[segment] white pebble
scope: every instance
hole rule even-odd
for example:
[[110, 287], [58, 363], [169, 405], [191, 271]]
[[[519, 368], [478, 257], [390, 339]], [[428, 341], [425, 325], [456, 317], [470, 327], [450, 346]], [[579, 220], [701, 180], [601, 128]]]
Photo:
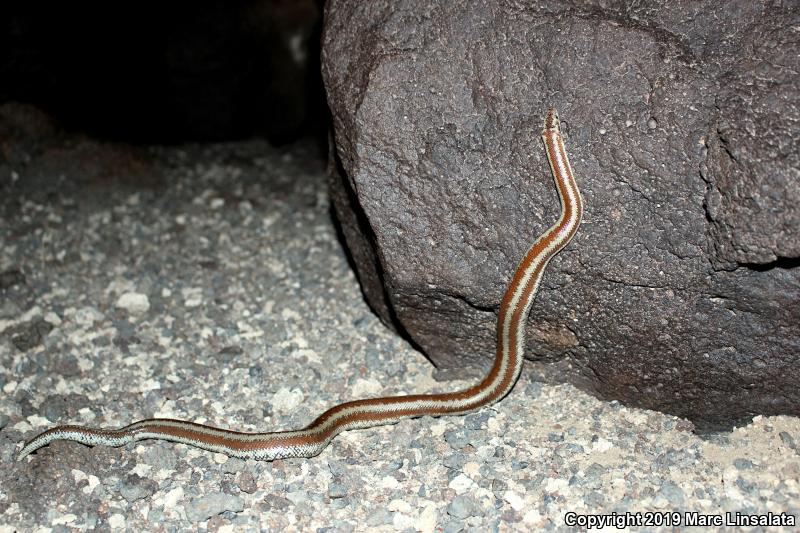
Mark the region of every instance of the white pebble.
[[503, 499], [516, 511], [521, 511], [524, 507], [524, 501], [522, 497], [516, 493], [512, 491], [508, 490], [503, 495]]
[[108, 522], [111, 529], [121, 529], [125, 527], [125, 519], [123, 515], [118, 513], [115, 513], [109, 517]]
[[131, 315], [140, 315], [147, 312], [150, 306], [148, 298], [145, 294], [132, 292], [128, 292], [121, 295], [116, 302], [116, 307], [127, 310]]
[[450, 482], [448, 486], [459, 494], [466, 492], [474, 483], [470, 478], [463, 474], [459, 474]]
[[280, 413], [289, 413], [302, 403], [304, 397], [302, 392], [297, 389], [289, 389], [284, 387], [278, 390], [272, 397], [272, 405], [275, 410]]

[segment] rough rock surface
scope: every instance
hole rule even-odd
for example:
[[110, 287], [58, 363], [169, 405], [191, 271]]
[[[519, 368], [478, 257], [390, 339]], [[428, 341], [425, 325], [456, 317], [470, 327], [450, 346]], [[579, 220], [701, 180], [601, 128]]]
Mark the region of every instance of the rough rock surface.
[[757, 413], [800, 415], [800, 305], [800, 151], [800, 68], [797, 12], [779, 2], [652, 2], [634, 7], [585, 1], [528, 3], [460, 0], [445, 3], [333, 0], [327, 4], [323, 43], [323, 72], [334, 122], [337, 160], [331, 173], [333, 200], [367, 297], [384, 321], [403, 331], [443, 370], [487, 363], [493, 351], [497, 306], [512, 270], [530, 242], [557, 218], [558, 204], [539, 137], [545, 107], [556, 104], [564, 122], [568, 149], [585, 198], [586, 214], [579, 235], [551, 266], [529, 320], [528, 352], [543, 378], [568, 381], [599, 396], [688, 417], [702, 430], [726, 428]]

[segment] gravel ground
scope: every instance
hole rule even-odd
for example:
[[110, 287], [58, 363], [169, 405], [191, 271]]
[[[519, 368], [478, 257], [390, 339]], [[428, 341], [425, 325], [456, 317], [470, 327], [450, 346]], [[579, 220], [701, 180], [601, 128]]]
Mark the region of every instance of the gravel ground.
[[[61, 176], [56, 194], [39, 184], [14, 183], [0, 201], [0, 388], [0, 531], [206, 531], [273, 530], [306, 531], [494, 531], [571, 530], [566, 521], [630, 512], [634, 531], [687, 530], [665, 526], [705, 515], [782, 513], [785, 520], [800, 518], [800, 420], [787, 417], [758, 418], [733, 432], [700, 438], [686, 420], [595, 399], [569, 386], [551, 386], [532, 381], [525, 373], [511, 395], [495, 406], [463, 417], [422, 418], [341, 435], [318, 457], [271, 462], [244, 461], [180, 445], [149, 440], [120, 449], [56, 442], [18, 463], [13, 460], [23, 440], [59, 421], [114, 428], [146, 416], [174, 417], [250, 431], [302, 427], [324, 409], [343, 400], [381, 395], [450, 390], [468, 382], [437, 382], [428, 361], [380, 323], [365, 304], [332, 224], [320, 158], [308, 145], [280, 151], [254, 143], [147, 150], [145, 169], [164, 178], [143, 186], [114, 180], [86, 183], [77, 176]], [[795, 529], [755, 527], [744, 531]]]

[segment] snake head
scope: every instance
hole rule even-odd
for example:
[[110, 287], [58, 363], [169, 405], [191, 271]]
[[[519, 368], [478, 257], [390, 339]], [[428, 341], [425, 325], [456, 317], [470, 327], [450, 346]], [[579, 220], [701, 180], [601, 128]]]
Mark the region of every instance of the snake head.
[[555, 130], [556, 132], [560, 132], [560, 122], [557, 110], [553, 107], [548, 108], [548, 109], [544, 124], [544, 130]]

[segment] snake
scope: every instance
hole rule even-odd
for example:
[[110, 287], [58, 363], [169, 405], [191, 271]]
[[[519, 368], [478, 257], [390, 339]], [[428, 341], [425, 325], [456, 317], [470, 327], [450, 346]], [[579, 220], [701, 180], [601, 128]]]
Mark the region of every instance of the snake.
[[320, 454], [337, 435], [344, 431], [397, 423], [402, 419], [425, 416], [462, 415], [499, 401], [512, 390], [521, 373], [525, 344], [525, 325], [548, 262], [567, 245], [576, 233], [582, 219], [583, 203], [564, 145], [558, 113], [554, 108], [549, 108], [545, 118], [542, 139], [561, 205], [560, 218], [535, 240], [519, 263], [502, 298], [498, 313], [496, 354], [488, 374], [478, 383], [465, 389], [452, 392], [381, 397], [344, 402], [330, 408], [301, 430], [250, 433], [234, 431], [181, 420], [158, 418], [144, 419], [118, 429], [98, 429], [74, 425], [63, 425], [48, 429], [25, 443], [18, 455], [20, 461], [30, 454], [54, 441], [72, 441], [90, 446], [101, 445], [117, 447], [136, 441], [151, 439], [180, 443], [238, 458], [270, 461], [288, 458], [309, 458]]

